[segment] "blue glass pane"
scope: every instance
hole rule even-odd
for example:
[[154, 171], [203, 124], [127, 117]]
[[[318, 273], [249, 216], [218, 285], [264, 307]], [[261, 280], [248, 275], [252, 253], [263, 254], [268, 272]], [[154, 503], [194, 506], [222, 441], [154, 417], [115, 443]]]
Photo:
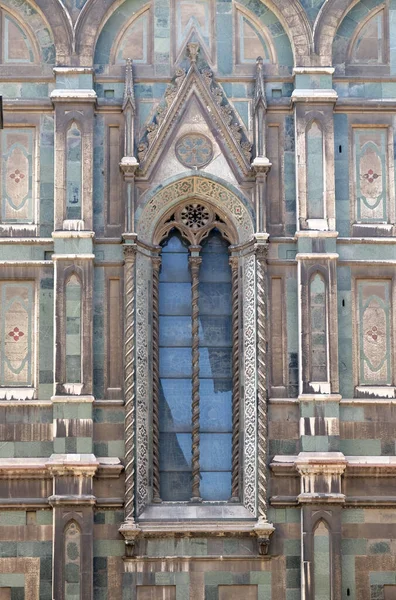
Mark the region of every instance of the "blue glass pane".
[[162, 245], [162, 255], [169, 253], [183, 253], [188, 255], [188, 243], [182, 239], [180, 235], [177, 231], [173, 231], [169, 237], [165, 241]]
[[188, 471], [191, 467], [191, 450], [192, 442], [190, 433], [161, 433], [160, 438], [160, 470], [171, 471]]
[[229, 245], [227, 241], [223, 238], [219, 231], [213, 231], [205, 241], [203, 242], [201, 254], [204, 255], [208, 254], [217, 253], [228, 256], [228, 251]]
[[200, 346], [215, 347], [228, 347], [232, 346], [232, 326], [231, 319], [226, 316], [206, 316], [208, 315], [199, 317], [199, 332]]
[[231, 469], [232, 433], [202, 433], [200, 437], [200, 461], [201, 471], [225, 471]]
[[202, 472], [201, 476], [200, 493], [203, 500], [228, 500], [231, 495], [231, 472]]
[[231, 283], [216, 283], [215, 285], [212, 283], [200, 283], [199, 288], [199, 307], [200, 315], [208, 314], [213, 315], [231, 315]]
[[184, 378], [192, 376], [192, 366], [191, 349], [187, 348], [160, 348], [159, 351], [160, 377], [176, 378], [179, 377]]
[[191, 431], [191, 422], [192, 418], [191, 407], [192, 388], [191, 379], [161, 379], [160, 384], [160, 431], [171, 432], [187, 432]]
[[189, 501], [192, 495], [192, 480], [190, 472], [160, 472], [160, 495], [163, 501]]
[[182, 347], [184, 346], [191, 347], [191, 317], [161, 316], [159, 318], [159, 333], [160, 331], [159, 342], [160, 346], [169, 347]]
[[207, 348], [200, 348], [200, 376], [204, 378], [232, 378], [232, 367], [231, 363], [232, 357], [232, 353], [231, 349]]
[[220, 282], [229, 282], [231, 279], [228, 250], [225, 254], [217, 254], [211, 253], [202, 255], [203, 260], [201, 265], [199, 277], [201, 282], [211, 282], [215, 283]]
[[232, 380], [222, 380], [200, 379], [200, 432], [232, 432]]
[[191, 282], [191, 277], [188, 265], [188, 254], [182, 254], [170, 253], [168, 254], [163, 254], [162, 257], [161, 269], [159, 278], [160, 282]]
[[159, 315], [191, 315], [191, 283], [178, 283], [171, 282], [167, 283], [159, 283]]

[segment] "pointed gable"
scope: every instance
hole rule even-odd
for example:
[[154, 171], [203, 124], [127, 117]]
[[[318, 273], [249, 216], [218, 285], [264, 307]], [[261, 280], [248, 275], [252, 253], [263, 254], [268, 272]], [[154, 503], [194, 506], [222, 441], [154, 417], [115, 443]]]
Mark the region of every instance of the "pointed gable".
[[140, 164], [139, 177], [149, 178], [158, 156], [165, 148], [179, 126], [188, 107], [194, 102], [200, 109], [196, 112], [203, 117], [238, 180], [251, 176], [250, 160], [251, 156], [251, 145], [243, 126], [227, 99], [221, 87], [215, 82], [212, 71], [208, 69], [200, 70], [197, 65], [197, 57], [199, 50], [199, 45], [195, 43], [189, 43], [188, 48], [190, 67], [187, 73], [179, 67], [176, 71], [174, 81], [166, 90], [163, 102], [160, 103], [153, 121], [148, 125], [145, 133], [138, 147], [138, 156]]

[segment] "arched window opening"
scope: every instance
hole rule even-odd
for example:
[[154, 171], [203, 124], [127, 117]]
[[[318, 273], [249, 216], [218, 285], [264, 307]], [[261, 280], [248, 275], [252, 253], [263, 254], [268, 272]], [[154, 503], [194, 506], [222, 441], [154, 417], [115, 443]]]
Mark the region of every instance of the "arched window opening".
[[72, 274], [66, 285], [66, 383], [82, 383], [81, 362], [81, 285], [76, 275]]
[[77, 125], [73, 122], [67, 131], [66, 142], [66, 219], [74, 219], [78, 220], [82, 218], [82, 139], [81, 132]]
[[74, 521], [72, 521], [65, 527], [64, 538], [64, 566], [65, 570], [64, 577], [64, 586], [65, 600], [75, 600], [80, 597], [81, 591], [81, 534], [80, 529]]
[[323, 139], [323, 133], [319, 125], [314, 120], [307, 131], [307, 196], [308, 219], [321, 219], [325, 218], [324, 203], [324, 162]]
[[310, 346], [311, 358], [311, 375], [310, 380], [314, 382], [324, 382], [328, 381], [327, 353], [327, 332], [326, 299], [326, 284], [321, 274], [317, 273], [311, 278], [310, 289], [310, 296], [311, 342]]
[[[153, 410], [153, 501], [226, 501], [237, 494], [237, 483], [231, 486], [233, 471], [233, 388], [235, 365], [233, 370], [233, 328], [237, 323], [232, 314], [232, 274], [230, 265], [229, 244], [226, 238], [225, 223], [204, 206], [194, 204], [177, 210], [175, 214], [165, 220], [162, 231], [161, 253], [153, 270]], [[156, 447], [155, 438], [158, 433], [159, 443]]]
[[315, 600], [330, 600], [331, 596], [330, 571], [331, 567], [330, 560], [330, 538], [329, 531], [325, 523], [321, 519], [314, 532], [314, 584]]

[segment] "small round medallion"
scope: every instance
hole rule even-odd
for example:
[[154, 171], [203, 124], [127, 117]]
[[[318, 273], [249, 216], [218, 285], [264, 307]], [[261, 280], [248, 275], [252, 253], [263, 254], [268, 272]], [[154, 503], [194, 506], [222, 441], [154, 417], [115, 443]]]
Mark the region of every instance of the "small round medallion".
[[213, 147], [211, 141], [206, 136], [196, 133], [188, 134], [182, 137], [177, 141], [175, 150], [176, 156], [183, 165], [190, 168], [199, 168], [205, 166], [212, 160], [213, 154]]

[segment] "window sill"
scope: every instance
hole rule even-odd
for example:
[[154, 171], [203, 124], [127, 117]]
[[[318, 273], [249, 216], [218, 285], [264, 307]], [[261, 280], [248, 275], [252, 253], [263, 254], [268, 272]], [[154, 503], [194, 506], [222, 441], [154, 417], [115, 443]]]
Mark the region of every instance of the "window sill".
[[0, 224], [0, 237], [14, 237], [18, 238], [23, 237], [37, 237], [38, 233], [38, 228], [37, 224], [12, 223], [14, 224]]
[[382, 398], [395, 399], [396, 397], [396, 388], [392, 386], [357, 386], [355, 389], [355, 396], [358, 398], [377, 399], [375, 398], [384, 399]]
[[240, 519], [247, 519], [252, 520], [252, 513], [240, 504], [232, 504], [228, 503], [220, 504], [213, 503], [193, 504], [188, 504], [168, 503], [164, 502], [162, 503], [149, 505], [139, 517], [139, 523], [143, 526], [143, 522], [161, 521], [172, 522], [185, 521], [197, 521], [211, 519], [215, 520]]
[[16, 401], [33, 400], [35, 395], [35, 388], [29, 387], [30, 388], [24, 387], [0, 387], [0, 401]]
[[382, 222], [382, 223], [374, 223], [354, 223], [352, 226], [352, 237], [392, 237], [394, 234], [394, 226], [391, 224]]

